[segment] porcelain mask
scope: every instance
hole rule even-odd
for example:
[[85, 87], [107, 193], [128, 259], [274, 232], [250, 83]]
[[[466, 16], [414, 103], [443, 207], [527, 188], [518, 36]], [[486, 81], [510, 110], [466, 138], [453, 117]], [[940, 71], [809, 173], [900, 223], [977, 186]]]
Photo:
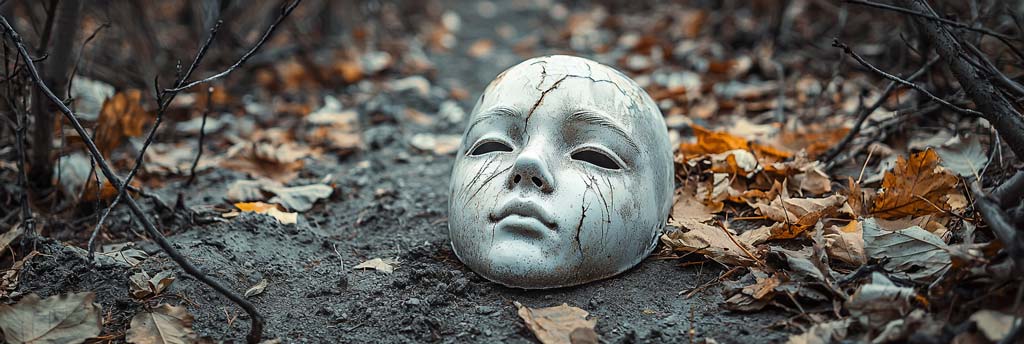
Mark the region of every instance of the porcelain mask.
[[531, 289], [562, 287], [581, 284], [616, 275], [636, 265], [652, 252], [671, 208], [673, 184], [672, 155], [664, 119], [650, 96], [632, 80], [610, 67], [583, 58], [568, 56], [547, 56], [527, 60], [503, 72], [487, 86], [470, 115], [452, 172], [449, 206], [449, 233], [455, 253], [464, 264], [485, 278], [507, 286]]

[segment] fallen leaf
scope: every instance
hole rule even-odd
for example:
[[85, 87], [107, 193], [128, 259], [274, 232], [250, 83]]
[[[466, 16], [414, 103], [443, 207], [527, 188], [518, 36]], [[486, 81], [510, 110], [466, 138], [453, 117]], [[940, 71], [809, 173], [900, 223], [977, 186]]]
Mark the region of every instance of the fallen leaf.
[[[126, 267], [135, 267], [148, 257], [148, 254], [141, 250], [135, 249], [126, 249], [117, 251], [98, 253], [94, 257], [98, 262], [102, 260], [109, 260], [110, 263], [117, 264]], [[100, 265], [107, 265], [108, 262], [101, 262]]]
[[861, 285], [846, 302], [845, 306], [859, 322], [871, 328], [876, 328], [887, 323], [891, 320], [901, 318], [911, 311], [911, 303], [916, 295], [915, 289], [897, 286], [880, 273], [874, 272], [870, 283]]
[[717, 131], [711, 131], [698, 125], [692, 125], [696, 139], [696, 143], [684, 143], [680, 145], [679, 152], [684, 155], [687, 159], [693, 158], [701, 155], [722, 153], [736, 149], [751, 151], [759, 158], [770, 158], [774, 160], [780, 160], [792, 156], [791, 153], [766, 145], [751, 142], [743, 138], [725, 132]]
[[263, 143], [239, 143], [230, 148], [221, 162], [220, 166], [255, 176], [265, 177], [284, 184], [298, 175], [298, 170], [304, 166], [303, 158], [316, 155], [314, 151], [307, 147], [292, 143], [277, 144]]
[[770, 274], [760, 269], [754, 268], [750, 268], [750, 272], [737, 281], [726, 283], [726, 291], [731, 293], [725, 301], [723, 307], [729, 310], [745, 312], [752, 312], [761, 310], [771, 302], [776, 294], [775, 288], [783, 284], [778, 273]]
[[409, 144], [415, 148], [422, 151], [431, 152], [438, 155], [447, 155], [454, 154], [458, 149], [461, 142], [461, 136], [457, 135], [442, 135], [428, 134], [420, 133], [412, 136], [409, 141]]
[[756, 244], [764, 241], [794, 238], [802, 234], [808, 229], [816, 225], [822, 217], [833, 215], [845, 202], [846, 198], [841, 195], [833, 195], [823, 198], [788, 198], [783, 194], [767, 203], [755, 203], [751, 205], [768, 219], [778, 223], [758, 230], [764, 233], [760, 239], [752, 242]]
[[143, 299], [152, 296], [158, 295], [164, 291], [175, 279], [173, 272], [168, 270], [150, 276], [143, 270], [132, 275], [129, 279], [131, 293], [134, 298]]
[[10, 244], [15, 239], [22, 234], [23, 228], [19, 222], [6, 232], [0, 235], [0, 255], [7, 252], [7, 248]]
[[245, 202], [262, 201], [266, 199], [264, 192], [266, 188], [283, 186], [282, 184], [268, 179], [259, 179], [257, 180], [236, 180], [229, 185], [225, 199], [232, 202]]
[[876, 199], [870, 213], [877, 217], [888, 219], [900, 218], [906, 216], [919, 216], [949, 210], [946, 201], [949, 195], [959, 192], [956, 187], [958, 180], [955, 176], [939, 165], [938, 155], [931, 148], [926, 151], [912, 154], [909, 159], [899, 157], [893, 170], [885, 173], [882, 185], [882, 190]]
[[679, 189], [676, 193], [669, 223], [680, 227], [693, 222], [705, 222], [714, 219], [714, 215], [715, 209], [707, 206], [690, 191], [683, 189]]
[[135, 315], [130, 322], [130, 327], [125, 335], [125, 342], [139, 344], [182, 344], [196, 342], [195, 334], [192, 328], [193, 317], [184, 307], [172, 306], [168, 304], [162, 304], [150, 311], [144, 311]]
[[814, 158], [828, 150], [844, 138], [849, 131], [849, 128], [826, 128], [822, 125], [813, 124], [806, 126], [798, 127], [797, 130], [783, 130], [778, 137], [778, 146], [785, 147], [791, 151], [797, 151], [804, 150], [809, 157]]
[[375, 258], [363, 262], [355, 266], [353, 269], [359, 270], [360, 269], [372, 269], [388, 274], [392, 273], [394, 270], [394, 264], [397, 264], [397, 261], [393, 259], [387, 259]]
[[844, 226], [831, 226], [826, 228], [824, 232], [824, 238], [826, 241], [826, 249], [829, 257], [846, 263], [855, 266], [861, 266], [867, 262], [867, 257], [865, 251], [865, 244], [863, 236], [863, 230], [860, 222], [856, 220], [852, 220]]
[[822, 344], [837, 343], [846, 338], [848, 329], [852, 323], [851, 319], [846, 318], [832, 321], [817, 323], [812, 326], [802, 333], [797, 335], [792, 335], [787, 339], [787, 344]]
[[90, 292], [76, 293], [64, 294], [41, 299], [37, 294], [29, 294], [13, 305], [0, 305], [0, 328], [7, 343], [81, 343], [88, 339], [99, 335], [102, 329], [101, 320], [101, 306], [94, 302], [96, 293]]
[[328, 197], [332, 194], [333, 190], [330, 186], [323, 184], [313, 184], [293, 187], [264, 187], [265, 190], [275, 194], [275, 197], [271, 198], [268, 202], [282, 205], [287, 209], [299, 212], [304, 212], [310, 210], [316, 201]]
[[251, 287], [245, 291], [244, 296], [247, 298], [261, 294], [262, 294], [268, 285], [268, 281], [265, 279], [261, 279], [257, 284]]
[[480, 58], [485, 56], [490, 55], [493, 50], [494, 42], [488, 39], [479, 39], [472, 44], [467, 50], [467, 54], [472, 57], [476, 58]]
[[976, 135], [968, 138], [955, 137], [953, 142], [948, 142], [935, 150], [941, 158], [941, 165], [963, 177], [977, 177], [978, 172], [983, 168], [988, 159]]
[[676, 251], [702, 254], [717, 262], [728, 265], [738, 265], [745, 266], [752, 265], [755, 261], [749, 252], [753, 252], [753, 247], [739, 239], [730, 233], [726, 233], [726, 229], [698, 222], [694, 222], [678, 230], [662, 234], [661, 241], [668, 247]]
[[515, 302], [519, 316], [542, 344], [561, 344], [580, 343], [576, 339], [598, 339], [595, 329], [597, 320], [593, 319], [587, 320], [589, 313], [582, 309], [564, 303], [558, 306], [534, 309]]
[[271, 204], [260, 202], [240, 202], [233, 205], [243, 212], [252, 212], [269, 215], [275, 218], [282, 224], [293, 224], [297, 223], [298, 213], [292, 212], [285, 212], [279, 209], [279, 207], [275, 204]]
[[21, 259], [15, 262], [11, 267], [0, 273], [0, 298], [6, 298], [11, 297], [11, 293], [15, 291], [18, 286], [20, 273], [25, 264], [40, 253], [34, 250]]
[[141, 90], [133, 89], [125, 92], [116, 93], [113, 97], [105, 100], [100, 111], [94, 140], [97, 147], [104, 156], [109, 158], [112, 150], [125, 141], [129, 137], [136, 137], [142, 135], [144, 127], [151, 117], [141, 106]]
[[[146, 164], [142, 165], [146, 172], [158, 175], [189, 175], [192, 170], [192, 166], [195, 161], [197, 153], [195, 143], [181, 143], [177, 144], [163, 143], [154, 143], [146, 152]], [[194, 172], [198, 173], [209, 170], [217, 166], [222, 159], [207, 152], [200, 159]]]
[[863, 236], [865, 244], [865, 251], [868, 257], [877, 259], [886, 258], [885, 268], [895, 275], [921, 282], [927, 283], [937, 278], [951, 266], [951, 259], [949, 248], [942, 239], [918, 226], [892, 231], [882, 229], [876, 219], [870, 218], [863, 221]]

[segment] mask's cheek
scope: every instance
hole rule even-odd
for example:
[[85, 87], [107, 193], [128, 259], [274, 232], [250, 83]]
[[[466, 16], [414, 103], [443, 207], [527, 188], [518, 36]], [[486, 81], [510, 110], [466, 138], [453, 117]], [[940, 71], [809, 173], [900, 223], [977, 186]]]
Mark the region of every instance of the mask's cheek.
[[459, 157], [453, 168], [450, 191], [449, 210], [449, 223], [451, 239], [460, 253], [469, 256], [478, 256], [483, 254], [485, 244], [489, 242], [492, 234], [491, 225], [488, 220], [488, 216], [498, 205], [498, 196], [501, 195], [507, 181], [507, 174], [510, 170], [512, 165], [510, 159], [503, 159], [498, 153], [488, 157], [476, 158]]
[[582, 187], [579, 194], [582, 219], [576, 233], [574, 239], [578, 252], [587, 264], [595, 264], [601, 266], [615, 266], [621, 264], [620, 260], [628, 260], [639, 255], [644, 255], [651, 244], [651, 237], [653, 214], [645, 205], [641, 198], [651, 196], [653, 190], [645, 190], [638, 174], [584, 172], [578, 179]]

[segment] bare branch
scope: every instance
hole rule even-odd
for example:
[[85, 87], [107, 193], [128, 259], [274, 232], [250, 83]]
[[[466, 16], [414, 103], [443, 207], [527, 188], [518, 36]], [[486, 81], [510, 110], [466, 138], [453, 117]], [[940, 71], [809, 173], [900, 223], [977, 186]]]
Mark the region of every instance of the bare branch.
[[185, 184], [185, 188], [190, 187], [194, 181], [196, 176], [196, 169], [202, 155], [204, 149], [205, 127], [212, 105], [213, 99], [213, 87], [209, 87], [207, 94], [207, 105], [202, 114], [202, 119], [201, 123], [196, 156], [190, 169], [190, 175]]
[[268, 28], [263, 35], [252, 48], [248, 51], [237, 61], [231, 66], [225, 70], [214, 75], [166, 90], [172, 92], [176, 92], [190, 88], [200, 84], [212, 81], [223, 77], [229, 74], [243, 64], [256, 53], [259, 49], [273, 34], [281, 22], [297, 7], [301, 0], [296, 0], [283, 8], [281, 13], [273, 23]]

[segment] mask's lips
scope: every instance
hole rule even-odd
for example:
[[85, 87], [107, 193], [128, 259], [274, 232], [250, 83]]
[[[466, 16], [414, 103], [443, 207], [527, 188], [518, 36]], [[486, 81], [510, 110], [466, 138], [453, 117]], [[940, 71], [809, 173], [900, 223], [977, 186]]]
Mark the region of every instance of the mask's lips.
[[557, 223], [553, 220], [551, 215], [542, 207], [537, 203], [527, 199], [516, 198], [509, 201], [505, 204], [496, 212], [490, 213], [488, 217], [491, 222], [498, 222], [511, 217], [516, 217], [532, 219], [538, 221], [549, 229], [554, 230], [557, 228]]

